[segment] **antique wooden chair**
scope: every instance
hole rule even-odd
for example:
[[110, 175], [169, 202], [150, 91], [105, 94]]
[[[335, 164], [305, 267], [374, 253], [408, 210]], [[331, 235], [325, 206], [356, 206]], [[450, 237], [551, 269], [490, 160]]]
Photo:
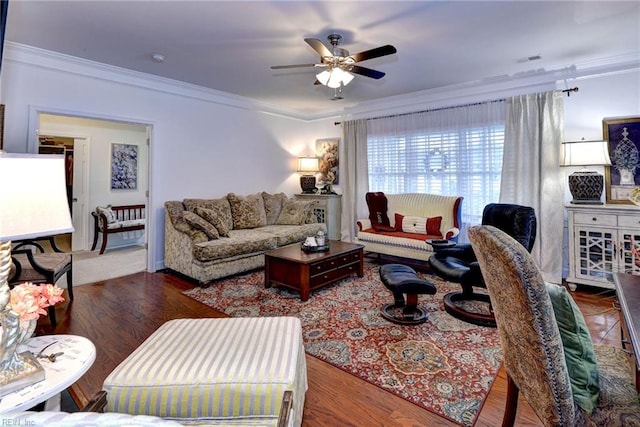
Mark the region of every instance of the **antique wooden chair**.
[[[72, 257], [70, 253], [66, 253], [58, 247], [53, 236], [48, 236], [35, 239], [13, 241], [12, 252], [12, 274], [10, 274], [9, 281], [10, 286], [25, 282], [55, 284], [62, 276], [66, 274], [67, 289], [69, 300], [73, 300]], [[51, 325], [55, 327], [57, 323], [54, 306], [48, 306], [48, 314], [50, 319]], [[53, 252], [45, 252], [44, 242], [48, 243]]]

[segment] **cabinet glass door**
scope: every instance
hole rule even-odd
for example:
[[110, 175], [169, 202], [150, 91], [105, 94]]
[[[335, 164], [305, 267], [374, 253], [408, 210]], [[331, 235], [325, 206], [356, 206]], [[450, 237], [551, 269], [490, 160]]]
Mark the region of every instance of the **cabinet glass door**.
[[640, 251], [640, 230], [636, 231], [620, 231], [620, 237], [619, 239], [620, 243], [619, 247], [620, 271], [623, 272], [636, 275], [640, 275], [640, 265], [637, 264], [640, 260], [636, 251]]
[[576, 228], [577, 237], [576, 246], [576, 269], [575, 273], [577, 278], [588, 279], [602, 281], [612, 281], [612, 272], [616, 270], [615, 238], [616, 234], [614, 230]]

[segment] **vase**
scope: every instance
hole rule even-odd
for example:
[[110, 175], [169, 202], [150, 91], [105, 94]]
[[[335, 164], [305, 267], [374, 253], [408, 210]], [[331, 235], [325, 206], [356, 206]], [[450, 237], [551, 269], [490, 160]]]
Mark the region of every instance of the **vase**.
[[30, 319], [32, 320], [20, 321], [19, 326], [20, 324], [19, 333], [17, 339], [17, 344], [19, 345], [24, 343], [33, 336], [36, 327], [37, 321], [36, 319]]

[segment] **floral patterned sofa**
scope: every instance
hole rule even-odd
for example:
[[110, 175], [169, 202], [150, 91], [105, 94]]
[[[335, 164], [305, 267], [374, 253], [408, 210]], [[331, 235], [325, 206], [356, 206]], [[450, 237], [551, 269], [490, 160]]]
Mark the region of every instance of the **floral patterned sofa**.
[[264, 251], [278, 247], [304, 241], [306, 237], [315, 235], [319, 231], [326, 231], [326, 225], [317, 221], [313, 211], [313, 201], [290, 199], [284, 193], [272, 194], [264, 192], [243, 196], [230, 193], [224, 197], [216, 199], [185, 199], [181, 201], [165, 201], [165, 267], [195, 280], [203, 285], [216, 279], [259, 268], [264, 266]]

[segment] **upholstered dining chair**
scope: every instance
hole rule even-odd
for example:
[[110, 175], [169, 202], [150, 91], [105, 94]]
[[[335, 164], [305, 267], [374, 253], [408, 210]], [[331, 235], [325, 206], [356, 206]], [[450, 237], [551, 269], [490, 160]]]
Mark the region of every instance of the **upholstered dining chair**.
[[[431, 270], [437, 275], [447, 281], [461, 284], [462, 290], [448, 293], [444, 298], [444, 306], [446, 311], [453, 316], [467, 322], [483, 326], [495, 327], [495, 320], [491, 307], [491, 303], [488, 293], [474, 292], [474, 287], [485, 288], [484, 280], [473, 249], [470, 244], [459, 244], [454, 247], [448, 248], [435, 248], [435, 252], [429, 259]], [[537, 224], [535, 212], [532, 207], [503, 203], [493, 203], [485, 206], [482, 217], [482, 225], [492, 225], [506, 232], [524, 246], [528, 251], [532, 250], [536, 238]], [[463, 303], [475, 301], [489, 303], [486, 312], [475, 311]]]
[[621, 348], [593, 345], [584, 318], [565, 287], [545, 283], [533, 259], [524, 247], [504, 232], [492, 226], [473, 226], [467, 233], [478, 259], [493, 306], [504, 357], [504, 364], [507, 374], [507, 397], [503, 426], [512, 426], [516, 417], [518, 394], [522, 394], [545, 426], [640, 426], [640, 404], [633, 377], [634, 373], [629, 357]]
[[[70, 253], [66, 253], [58, 247], [53, 236], [29, 240], [14, 241], [12, 248], [12, 273], [10, 273], [9, 282], [10, 286], [24, 282], [55, 284], [62, 276], [66, 274], [67, 289], [69, 300], [73, 300], [72, 275], [72, 257]], [[55, 327], [57, 323], [54, 306], [48, 306], [48, 315], [52, 326]], [[47, 242], [54, 252], [46, 252], [43, 242]]]

